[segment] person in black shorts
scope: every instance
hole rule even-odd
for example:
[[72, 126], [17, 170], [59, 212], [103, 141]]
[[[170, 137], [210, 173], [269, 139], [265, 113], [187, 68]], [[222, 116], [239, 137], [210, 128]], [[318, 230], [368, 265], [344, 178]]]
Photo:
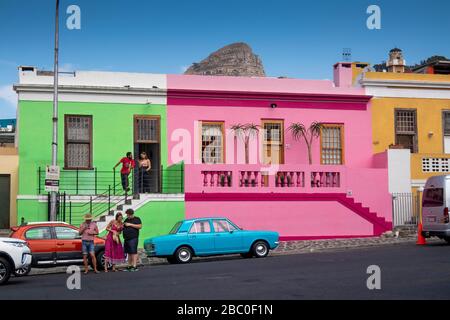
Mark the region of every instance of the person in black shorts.
[[139, 231], [142, 227], [142, 223], [140, 218], [134, 216], [134, 210], [130, 208], [126, 210], [127, 217], [124, 222], [123, 236], [124, 238], [124, 251], [128, 256], [128, 266], [124, 271], [138, 271], [137, 267], [138, 251], [137, 252], [139, 237]]

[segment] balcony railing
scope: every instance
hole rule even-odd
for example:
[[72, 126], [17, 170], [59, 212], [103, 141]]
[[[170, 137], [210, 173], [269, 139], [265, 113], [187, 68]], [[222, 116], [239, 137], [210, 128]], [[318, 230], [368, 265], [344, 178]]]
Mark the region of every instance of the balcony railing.
[[[122, 191], [120, 170], [101, 171], [95, 168], [91, 170], [61, 170], [60, 175], [60, 192], [69, 195], [99, 195], [109, 191], [113, 195], [124, 195], [123, 189]], [[143, 171], [136, 168], [129, 177], [130, 194], [145, 193], [184, 193], [184, 165], [177, 164], [166, 168], [161, 167], [150, 170], [150, 174], [145, 177]], [[37, 194], [46, 194], [45, 187], [45, 168], [39, 167], [37, 171], [38, 183]]]
[[256, 192], [284, 192], [282, 191], [302, 192], [335, 189], [332, 191], [342, 188], [343, 171], [346, 168], [342, 166], [320, 166], [298, 165], [282, 165], [272, 168], [256, 165], [186, 165], [186, 192], [248, 192], [252, 189]]

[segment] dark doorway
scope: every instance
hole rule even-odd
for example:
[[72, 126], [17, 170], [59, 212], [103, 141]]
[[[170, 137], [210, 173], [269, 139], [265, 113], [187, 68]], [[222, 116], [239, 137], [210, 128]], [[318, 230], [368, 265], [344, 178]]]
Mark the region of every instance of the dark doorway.
[[[160, 154], [160, 118], [157, 116], [135, 116], [134, 152], [136, 163], [136, 169], [134, 172], [134, 193], [161, 193], [160, 169], [161, 167]], [[143, 169], [139, 169], [139, 161], [141, 152], [145, 152], [150, 160], [151, 164], [151, 170], [147, 176]]]
[[10, 227], [10, 175], [0, 175], [0, 229], [9, 229]]

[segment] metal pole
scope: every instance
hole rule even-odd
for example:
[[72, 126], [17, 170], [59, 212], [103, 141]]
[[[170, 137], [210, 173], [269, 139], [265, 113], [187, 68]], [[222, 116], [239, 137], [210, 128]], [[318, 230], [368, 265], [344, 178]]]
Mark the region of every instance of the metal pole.
[[[54, 86], [53, 109], [53, 128], [52, 151], [52, 165], [55, 166], [57, 165], [57, 158], [58, 124], [58, 61], [59, 39], [59, 0], [56, 0], [55, 23], [55, 37], [54, 60]], [[51, 193], [51, 197], [50, 201], [51, 203], [50, 214], [50, 220], [55, 222], [56, 218], [56, 211], [57, 193], [53, 191]]]

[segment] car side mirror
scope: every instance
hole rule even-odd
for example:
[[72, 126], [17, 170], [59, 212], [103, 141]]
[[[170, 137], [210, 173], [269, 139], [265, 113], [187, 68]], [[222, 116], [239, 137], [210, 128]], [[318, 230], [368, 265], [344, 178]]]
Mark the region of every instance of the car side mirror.
[[232, 233], [235, 231], [233, 230], [228, 231], [231, 233]]

